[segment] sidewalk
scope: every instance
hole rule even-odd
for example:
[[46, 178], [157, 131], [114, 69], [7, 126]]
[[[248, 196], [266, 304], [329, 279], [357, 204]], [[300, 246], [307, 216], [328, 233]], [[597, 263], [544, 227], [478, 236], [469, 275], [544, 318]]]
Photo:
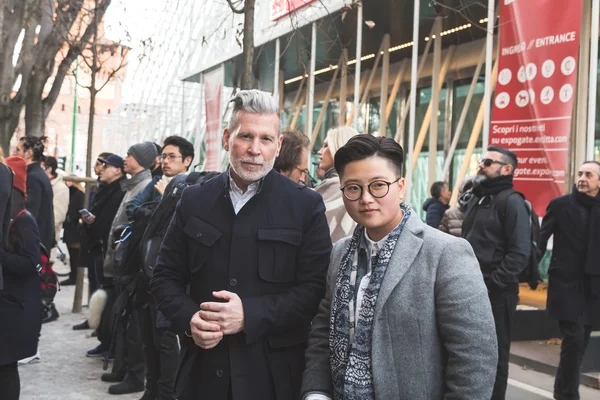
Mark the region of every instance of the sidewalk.
[[[60, 315], [58, 320], [43, 325], [40, 342], [41, 362], [37, 364], [23, 366], [19, 367], [21, 382], [21, 400], [96, 400], [104, 399], [125, 400], [139, 400], [142, 396], [142, 392], [129, 395], [111, 396], [107, 391], [110, 384], [99, 380], [103, 372], [101, 358], [86, 358], [86, 351], [94, 347], [99, 343], [96, 338], [90, 337], [92, 330], [80, 331], [73, 331], [72, 326], [83, 321], [87, 312], [85, 308], [82, 314], [71, 314], [75, 286], [63, 287], [56, 297], [55, 302]], [[84, 304], [87, 304], [87, 293], [84, 293]]]

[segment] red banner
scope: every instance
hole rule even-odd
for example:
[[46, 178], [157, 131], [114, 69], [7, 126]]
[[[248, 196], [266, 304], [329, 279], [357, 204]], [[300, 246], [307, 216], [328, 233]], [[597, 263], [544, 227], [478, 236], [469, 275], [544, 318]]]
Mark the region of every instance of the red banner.
[[498, 70], [498, 82], [496, 88], [490, 130], [490, 144], [508, 148], [517, 154], [519, 163], [515, 175], [515, 188], [526, 195], [539, 215], [543, 216], [550, 200], [563, 194], [568, 152], [568, 146], [578, 67], [578, 56], [583, 0], [568, 0], [568, 8], [563, 0], [500, 0], [500, 56]]
[[275, 21], [307, 5], [316, 1], [317, 0], [272, 0], [271, 15], [271, 20]]
[[222, 67], [219, 68], [204, 75], [205, 102], [206, 112], [205, 156], [204, 163], [204, 170], [211, 171], [220, 171], [220, 153], [221, 145], [220, 141], [221, 135], [221, 96], [224, 77]]

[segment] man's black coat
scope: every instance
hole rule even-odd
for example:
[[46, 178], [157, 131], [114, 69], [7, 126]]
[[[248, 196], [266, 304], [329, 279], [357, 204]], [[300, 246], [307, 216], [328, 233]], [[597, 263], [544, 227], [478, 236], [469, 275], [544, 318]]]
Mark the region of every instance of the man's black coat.
[[[11, 218], [11, 202], [13, 186], [13, 176], [11, 170], [5, 165], [0, 163], [0, 245], [4, 244], [6, 235], [8, 230]], [[0, 290], [4, 289], [3, 288], [2, 265], [0, 265]]]
[[38, 224], [41, 242], [49, 252], [55, 242], [54, 227], [53, 192], [50, 180], [45, 172], [41, 167], [40, 163], [36, 162], [27, 166], [27, 199], [26, 208], [32, 215]]
[[539, 249], [545, 253], [549, 238], [553, 235], [553, 249], [549, 271], [549, 283], [547, 301], [547, 311], [550, 318], [557, 320], [577, 322], [591, 325], [600, 318], [600, 276], [584, 274], [584, 268], [588, 239], [587, 234], [590, 215], [571, 194], [553, 199], [549, 204], [541, 226]]
[[[304, 355], [310, 323], [325, 292], [325, 282], [331, 248], [331, 244], [323, 200], [320, 195], [272, 171], [261, 182], [257, 194], [235, 215], [229, 193], [229, 173], [224, 173], [205, 183], [185, 190], [162, 245], [151, 284], [152, 292], [160, 310], [172, 322], [172, 329], [182, 337], [182, 353], [176, 388], [179, 398], [227, 399], [229, 390], [233, 400], [289, 400], [299, 398], [301, 378], [304, 367]], [[240, 296], [244, 307], [245, 327], [244, 332], [226, 337], [212, 350], [203, 350], [184, 334], [201, 303], [215, 300], [212, 291], [230, 290]], [[185, 291], [189, 284], [189, 296]]]

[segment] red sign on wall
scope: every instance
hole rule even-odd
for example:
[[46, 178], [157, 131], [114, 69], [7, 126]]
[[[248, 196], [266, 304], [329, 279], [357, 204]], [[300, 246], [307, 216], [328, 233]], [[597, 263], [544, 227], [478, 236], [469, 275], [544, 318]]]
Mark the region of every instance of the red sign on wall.
[[500, 0], [500, 55], [496, 88], [490, 130], [490, 144], [508, 148], [518, 154], [519, 164], [514, 176], [515, 188], [524, 193], [540, 216], [544, 215], [550, 200], [563, 194], [569, 140], [578, 66], [578, 53], [580, 38], [580, 27], [583, 5], [583, 0], [569, 0], [568, 8], [563, 0]]
[[272, 0], [271, 15], [271, 20], [275, 21], [307, 5], [316, 1], [317, 0]]
[[220, 153], [221, 145], [220, 141], [221, 135], [221, 97], [223, 82], [223, 69], [221, 67], [204, 75], [204, 79], [206, 118], [205, 151], [204, 170], [211, 171], [220, 171]]

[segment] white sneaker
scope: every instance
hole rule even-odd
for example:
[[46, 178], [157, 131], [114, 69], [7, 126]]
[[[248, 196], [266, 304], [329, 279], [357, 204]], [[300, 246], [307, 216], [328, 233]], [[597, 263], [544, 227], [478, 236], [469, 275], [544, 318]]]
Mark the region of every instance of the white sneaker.
[[19, 365], [36, 364], [40, 362], [41, 362], [41, 356], [39, 350], [38, 350], [34, 356], [28, 357], [24, 359], [18, 361], [18, 363]]

